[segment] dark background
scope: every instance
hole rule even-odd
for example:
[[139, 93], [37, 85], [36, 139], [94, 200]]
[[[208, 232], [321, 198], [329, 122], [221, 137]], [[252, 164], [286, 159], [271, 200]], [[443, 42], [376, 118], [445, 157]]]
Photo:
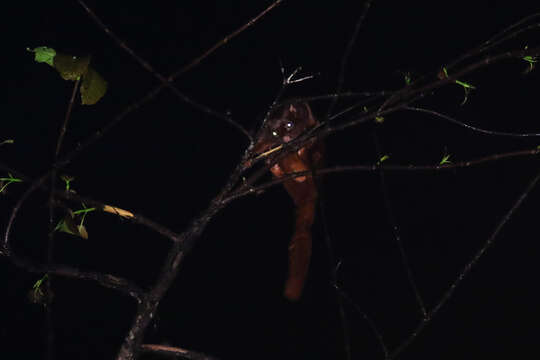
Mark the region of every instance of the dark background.
[[[229, 359], [260, 358], [343, 359], [335, 295], [329, 281], [330, 264], [323, 241], [320, 217], [316, 224], [312, 267], [303, 300], [291, 305], [281, 298], [294, 210], [284, 189], [276, 186], [261, 195], [239, 199], [215, 217], [184, 264], [175, 283], [161, 303], [155, 325], [148, 330], [146, 342], [175, 345]], [[77, 177], [73, 186], [80, 194], [140, 213], [179, 232], [215, 197], [248, 142], [230, 126], [189, 106], [166, 90], [153, 101], [132, 114], [103, 139], [89, 148], [62, 172]], [[33, 177], [48, 169], [72, 88], [49, 66], [35, 63], [25, 47], [48, 46], [66, 53], [92, 56], [92, 65], [110, 83], [107, 95], [96, 106], [75, 107], [63, 149], [66, 153], [159, 83], [97, 27], [75, 1], [19, 2], [7, 10], [3, 108], [0, 139], [15, 138], [15, 144], [0, 147], [0, 160]], [[361, 11], [361, 2], [287, 1], [174, 83], [186, 95], [220, 112], [230, 111], [236, 121], [253, 130], [281, 86], [280, 60], [288, 72], [301, 65], [303, 74], [316, 74], [315, 79], [290, 88], [285, 97], [327, 94], [335, 89], [340, 60]], [[530, 157], [483, 164], [472, 168], [441, 172], [387, 172], [387, 185], [393, 209], [417, 285], [430, 310], [489, 235], [538, 170], [538, 160]], [[399, 358], [405, 359], [495, 357], [505, 351], [521, 358], [537, 351], [538, 302], [538, 190], [534, 191], [432, 323]], [[538, 11], [538, 6], [506, 1], [402, 2], [375, 1], [350, 57], [344, 89], [354, 91], [396, 89], [403, 86], [402, 72], [430, 73], [520, 19]], [[390, 350], [401, 344], [421, 319], [387, 218], [377, 171], [334, 174], [324, 179], [325, 217], [340, 267], [339, 284], [376, 324]], [[269, 1], [233, 2], [187, 1], [167, 2], [87, 1], [99, 17], [138, 54], [164, 76], [175, 71], [268, 6]], [[463, 80], [478, 86], [462, 107], [463, 91], [459, 86], [447, 86], [419, 104], [476, 126], [499, 131], [538, 132], [538, 71], [523, 76], [526, 62], [510, 61], [479, 71]], [[54, 309], [57, 358], [113, 359], [131, 322], [135, 309], [134, 300], [92, 283], [56, 278]], [[56, 262], [127, 277], [144, 286], [152, 285], [170, 242], [145, 228], [106, 214], [94, 213], [85, 221], [90, 235], [87, 241], [61, 234], [56, 237]], [[377, 131], [388, 164], [437, 164], [446, 152], [456, 161], [535, 147], [539, 141], [483, 136], [429, 116], [412, 113], [395, 113]], [[45, 358], [44, 310], [26, 301], [26, 294], [39, 277], [0, 260], [0, 275], [4, 302], [0, 316], [0, 355]], [[15, 251], [40, 263], [45, 260], [47, 236], [46, 193], [36, 194], [23, 206], [10, 238]], [[327, 140], [328, 165], [374, 164], [377, 160], [370, 123], [334, 135]], [[381, 349], [367, 323], [350, 305], [345, 305], [354, 358], [383, 358]], [[15, 183], [0, 200], [2, 233], [11, 209], [26, 187]], [[498, 50], [536, 46], [537, 33], [531, 31]], [[326, 113], [328, 101], [311, 104], [316, 114]]]

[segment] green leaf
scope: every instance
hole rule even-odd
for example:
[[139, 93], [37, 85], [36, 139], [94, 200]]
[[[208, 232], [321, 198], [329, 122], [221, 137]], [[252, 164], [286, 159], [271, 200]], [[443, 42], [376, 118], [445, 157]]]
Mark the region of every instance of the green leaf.
[[81, 101], [83, 105], [92, 105], [98, 102], [105, 94], [107, 90], [107, 82], [93, 69], [89, 67], [87, 72], [84, 76], [81, 86]]
[[411, 84], [412, 82], [412, 78], [410, 72], [405, 72], [404, 75], [404, 79], [405, 83], [407, 86]]
[[75, 81], [82, 79], [82, 83], [80, 88], [81, 98], [82, 105], [92, 105], [98, 102], [105, 94], [107, 90], [107, 83], [99, 73], [89, 66], [91, 57], [89, 56], [80, 57], [66, 54], [58, 53], [52, 48], [44, 47], [38, 47], [32, 50], [28, 48], [27, 50], [34, 53], [36, 62], [45, 62], [54, 67], [64, 80]]
[[390, 158], [390, 156], [388, 155], [384, 155], [377, 161], [377, 165], [379, 165], [383, 162]]
[[445, 154], [439, 164], [440, 165], [451, 164], [452, 162], [450, 160], [451, 155], [447, 154], [446, 156]]
[[54, 58], [54, 66], [64, 80], [70, 80], [74, 81], [79, 79], [82, 76], [87, 73], [90, 60], [90, 56], [80, 57], [58, 53]]
[[15, 182], [22, 182], [22, 179], [17, 178], [13, 177], [10, 173], [8, 173], [8, 177], [0, 177], [0, 193], [5, 193], [6, 191], [7, 186]]
[[59, 222], [55, 228], [55, 231], [59, 231], [83, 238], [84, 239], [88, 239], [88, 233], [85, 227], [82, 223], [77, 225], [75, 215], [70, 209], [65, 217], [61, 220]]
[[73, 214], [76, 215], [82, 214], [85, 215], [88, 213], [95, 211], [96, 211], [96, 208], [92, 207], [93, 208], [86, 208], [74, 211]]
[[14, 140], [12, 139], [9, 139], [5, 140], [1, 142], [0, 141], [0, 146], [6, 144], [13, 144], [14, 142]]
[[526, 56], [522, 58], [524, 61], [528, 62], [529, 66], [525, 73], [529, 73], [530, 72], [534, 69], [535, 65], [538, 61], [537, 57], [533, 56]]
[[55, 228], [55, 232], [56, 231], [67, 233], [72, 235], [76, 235], [78, 232], [77, 228], [76, 230], [76, 225], [74, 225], [72, 220], [66, 217], [59, 221], [59, 222]]
[[21, 182], [23, 181], [22, 179], [13, 177], [11, 173], [8, 173], [8, 177], [1, 177], [0, 180], [1, 181], [17, 182]]
[[65, 190], [68, 192], [72, 191], [71, 190], [71, 182], [76, 178], [68, 175], [61, 175], [60, 177], [65, 183]]
[[446, 68], [447, 67], [443, 67], [442, 72], [443, 70], [443, 75], [439, 76], [442, 77], [444, 78], [445, 76], [447, 79], [448, 75], [448, 72]]
[[42, 278], [38, 280], [34, 283], [33, 288], [34, 290], [40, 288], [40, 287], [44, 281], [48, 278], [48, 274], [45, 274]]
[[[454, 80], [455, 83], [463, 87], [465, 94], [464, 99], [460, 105], [463, 105], [467, 102], [469, 91], [472, 90], [476, 89], [476, 87], [466, 82], [458, 80]], [[449, 76], [446, 67], [443, 67], [441, 72], [439, 72], [438, 77], [441, 79], [448, 78]]]
[[48, 278], [48, 274], [45, 274], [43, 277], [35, 282], [32, 288], [28, 293], [28, 300], [32, 303], [41, 305], [46, 306], [53, 302], [54, 295], [52, 291], [48, 287], [42, 286], [44, 281]]
[[87, 238], [88, 240], [88, 233], [84, 225], [79, 225], [78, 228], [78, 236], [79, 236], [86, 240]]
[[476, 89], [476, 87], [470, 84], [459, 80], [455, 80], [455, 83], [462, 86], [463, 87], [467, 89]]
[[27, 48], [27, 51], [35, 53], [34, 54], [34, 60], [39, 63], [46, 63], [50, 65], [50, 66], [54, 66], [53, 61], [56, 55], [56, 51], [54, 49], [43, 46], [41, 47], [37, 47], [33, 49]]

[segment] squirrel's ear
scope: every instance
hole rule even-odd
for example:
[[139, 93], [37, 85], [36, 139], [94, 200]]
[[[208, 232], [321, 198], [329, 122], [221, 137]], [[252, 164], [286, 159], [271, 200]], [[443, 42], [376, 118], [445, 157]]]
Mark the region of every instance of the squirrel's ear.
[[301, 103], [294, 104], [296, 112], [296, 117], [300, 119], [305, 119], [306, 123], [311, 126], [315, 125], [317, 122], [314, 117], [312, 113], [311, 109], [308, 103], [305, 102]]
[[287, 108], [287, 112], [290, 113], [294, 114], [294, 116], [298, 117], [302, 117], [308, 114], [307, 108], [307, 104], [305, 103], [291, 103]]
[[307, 103], [290, 103], [292, 104], [286, 105], [285, 110], [283, 116], [285, 118], [294, 119], [310, 123], [309, 119], [311, 112]]

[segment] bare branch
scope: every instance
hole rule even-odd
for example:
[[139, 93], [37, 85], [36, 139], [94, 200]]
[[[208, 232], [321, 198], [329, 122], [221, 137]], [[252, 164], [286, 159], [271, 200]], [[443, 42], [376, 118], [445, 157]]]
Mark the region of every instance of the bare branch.
[[[387, 218], [392, 229], [393, 235], [398, 247], [403, 266], [405, 270], [409, 284], [415, 296], [418, 307], [423, 317], [427, 316], [426, 308], [423, 300], [413, 275], [409, 260], [402, 242], [400, 228], [395, 217], [393, 208], [391, 204], [388, 187], [385, 176], [384, 167], [380, 166], [379, 167], [380, 186], [386, 211]], [[382, 155], [381, 147], [375, 132], [373, 134], [375, 146], [377, 153], [377, 157], [380, 159]]]
[[[345, 75], [347, 65], [350, 55], [358, 36], [359, 31], [365, 19], [372, 4], [373, 0], [368, 0], [364, 2], [364, 7], [358, 20], [356, 23], [355, 28], [348, 43], [345, 51], [343, 55], [341, 60], [340, 71], [338, 77], [338, 83], [336, 89], [336, 94], [342, 92]], [[337, 102], [338, 98], [334, 98], [333, 102], [332, 102], [327, 111], [327, 117], [329, 117], [333, 110]]]
[[[54, 191], [54, 197], [74, 201], [78, 201], [94, 207], [98, 210], [120, 217], [145, 226], [168, 239], [172, 241], [180, 241], [180, 235], [174, 232], [170, 229], [140, 214], [114, 206], [86, 197], [77, 194], [72, 192], [60, 191]], [[14, 174], [25, 182], [33, 183], [34, 180], [22, 173], [13, 169], [2, 163], [0, 163], [0, 169], [8, 172]], [[48, 188], [43, 182], [37, 187], [43, 190], [47, 190]], [[62, 205], [55, 201], [55, 205]]]
[[42, 274], [44, 273], [51, 274], [62, 277], [89, 281], [94, 281], [104, 287], [116, 290], [140, 301], [144, 294], [144, 291], [134, 283], [126, 279], [110, 274], [95, 272], [90, 272], [82, 271], [76, 268], [64, 265], [55, 264], [43, 265], [37, 265], [30, 262], [11, 253], [9, 256], [10, 260], [17, 266], [28, 272]]
[[56, 160], [59, 154], [63, 139], [67, 129], [67, 125], [69, 121], [73, 106], [75, 97], [79, 87], [80, 83], [80, 78], [76, 80], [72, 93], [68, 106], [64, 120], [64, 122], [61, 128], [57, 143], [55, 154], [55, 160]]
[[[68, 164], [83, 150], [100, 139], [113, 128], [117, 125], [128, 115], [150, 101], [157, 96], [162, 89], [167, 86], [162, 83], [152, 90], [142, 98], [134, 102], [117, 115], [115, 116], [113, 120], [103, 128], [97, 131], [87, 139], [81, 143], [78, 147], [55, 164], [58, 168], [62, 168]], [[251, 26], [283, 1], [284, 0], [277, 0], [268, 7], [241, 27], [221, 40], [208, 50], [189, 64], [177, 72], [167, 78], [167, 84], [183, 73], [189, 70], [200, 63], [203, 59], [207, 57], [220, 47], [225, 44]], [[251, 139], [250, 135], [248, 138]]]
[[201, 55], [182, 68], [176, 72], [169, 76], [168, 80], [171, 81], [180, 75], [190, 70], [196, 66], [200, 64], [200, 62], [206, 58], [222, 46], [227, 43], [235, 37], [240, 34], [248, 28], [252, 26], [263, 17], [272, 10], [283, 2], [283, 0], [276, 0], [270, 5], [260, 13], [254, 17], [242, 26], [216, 43]]
[[164, 355], [175, 355], [182, 359], [195, 360], [217, 360], [217, 358], [212, 356], [191, 350], [187, 350], [179, 347], [175, 347], [157, 344], [142, 344], [141, 348], [143, 352], [152, 353], [156, 353]]
[[249, 195], [262, 193], [271, 187], [279, 185], [287, 180], [312, 174], [316, 177], [334, 173], [340, 173], [353, 171], [368, 172], [375, 172], [382, 168], [386, 171], [412, 171], [416, 172], [420, 171], [424, 172], [426, 171], [433, 172], [453, 170], [457, 168], [467, 168], [486, 163], [498, 161], [518, 157], [533, 156], [540, 154], [540, 148], [536, 148], [504, 153], [495, 154], [475, 159], [467, 160], [439, 165], [393, 165], [383, 164], [379, 165], [375, 164], [363, 165], [343, 165], [318, 169], [314, 175], [311, 171], [304, 171], [287, 174], [278, 179], [273, 179], [254, 187], [254, 182], [267, 172], [268, 165], [248, 179], [236, 190], [223, 199], [223, 202], [228, 203], [236, 199]]
[[514, 137], [539, 137], [540, 133], [518, 133], [502, 132], [482, 129], [471, 125], [466, 124], [456, 119], [444, 114], [428, 109], [417, 107], [406, 106], [402, 109], [408, 110], [430, 114], [448, 121], [475, 132], [487, 135], [499, 136]]
[[166, 78], [155, 70], [150, 64], [135, 53], [131, 48], [127, 46], [125, 42], [116, 36], [82, 0], [77, 0], [81, 6], [85, 9], [90, 16], [106, 34], [110, 36], [116, 43], [133, 57], [144, 68], [158, 79], [164, 87], [168, 87], [179, 98], [186, 103], [191, 105], [201, 111], [214, 116], [225, 121], [242, 133], [251, 141], [251, 137], [248, 131], [230, 117], [228, 115], [222, 114], [212, 109], [205, 105], [199, 103], [180, 92], [172, 83], [172, 77]]
[[540, 173], [538, 173], [532, 180], [527, 187], [519, 197], [497, 225], [491, 235], [484, 244], [462, 270], [458, 276], [443, 295], [435, 306], [421, 321], [411, 333], [409, 337], [404, 341], [384, 359], [388, 360], [395, 359], [402, 351], [410, 345], [432, 320], [437, 313], [446, 303], [460, 284], [487, 251], [493, 244], [494, 241], [506, 224], [521, 206], [529, 194], [535, 187], [540, 179]]

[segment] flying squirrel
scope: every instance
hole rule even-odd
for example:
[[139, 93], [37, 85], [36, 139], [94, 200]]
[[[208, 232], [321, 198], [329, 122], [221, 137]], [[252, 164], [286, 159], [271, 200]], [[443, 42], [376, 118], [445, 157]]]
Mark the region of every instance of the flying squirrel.
[[[315, 217], [318, 193], [314, 178], [310, 175], [304, 175], [285, 180], [283, 185], [295, 204], [296, 209], [295, 218], [295, 229], [288, 246], [288, 274], [283, 294], [290, 301], [298, 301], [301, 296], [308, 273], [312, 248], [312, 236], [311, 229]], [[263, 130], [254, 148], [255, 154], [261, 154], [282, 144], [290, 142], [310, 129], [320, 124], [313, 115], [310, 107], [306, 102], [286, 103], [274, 109], [270, 114]], [[320, 141], [307, 143], [308, 144], [278, 159], [276, 163], [271, 165], [270, 170], [275, 178], [279, 178], [290, 173], [312, 171], [322, 166], [324, 155], [324, 144]]]

